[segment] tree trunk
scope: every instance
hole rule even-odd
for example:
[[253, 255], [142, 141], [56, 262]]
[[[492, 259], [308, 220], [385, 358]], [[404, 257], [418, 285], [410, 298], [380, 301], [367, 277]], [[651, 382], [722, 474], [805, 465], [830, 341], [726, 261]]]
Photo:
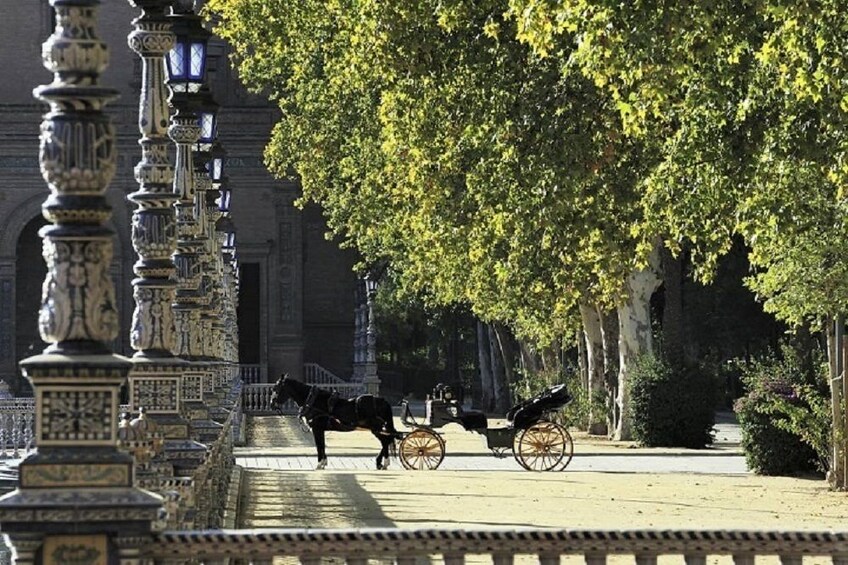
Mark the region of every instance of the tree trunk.
[[684, 366], [685, 341], [683, 303], [683, 259], [682, 254], [675, 258], [664, 245], [661, 252], [662, 260], [663, 282], [665, 299], [662, 322], [663, 350], [665, 358], [674, 369], [679, 370]]
[[652, 353], [653, 349], [650, 312], [650, 297], [660, 284], [659, 271], [659, 246], [655, 245], [649, 258], [649, 264], [643, 269], [630, 273], [627, 278], [624, 291], [627, 297], [618, 307], [619, 329], [619, 363], [617, 405], [619, 416], [615, 432], [614, 439], [619, 441], [632, 439], [631, 427], [630, 400], [628, 377], [631, 373], [636, 362], [643, 355]]
[[517, 380], [514, 369], [516, 357], [516, 348], [513, 336], [509, 330], [501, 324], [495, 323], [493, 327], [502, 356], [505, 376], [507, 385], [506, 390], [507, 410], [513, 401], [512, 393]]
[[576, 339], [578, 356], [578, 367], [581, 389], [587, 391], [588, 391], [588, 363], [586, 347], [586, 338], [585, 333], [581, 328], [577, 333]]
[[561, 381], [562, 367], [561, 361], [562, 349], [562, 338], [558, 338], [551, 347], [546, 347], [540, 352], [541, 368], [547, 372], [557, 375], [557, 382]]
[[446, 357], [445, 361], [448, 380], [451, 384], [458, 386], [462, 386], [462, 380], [459, 368], [459, 359], [458, 318], [456, 310], [449, 311], [447, 328], [448, 334], [446, 341]]
[[845, 392], [844, 339], [841, 327], [843, 321], [841, 317], [837, 317], [833, 323], [827, 325], [827, 336], [831, 386], [833, 448], [831, 465], [826, 478], [833, 489], [844, 489], [848, 483], [846, 479], [846, 463], [845, 459], [846, 451], [846, 423], [844, 410], [845, 404], [844, 390]]
[[604, 385], [605, 391], [604, 400], [606, 410], [607, 428], [606, 432], [609, 436], [617, 427], [620, 417], [620, 413], [616, 404], [618, 392], [619, 349], [618, 344], [619, 336], [618, 315], [616, 310], [611, 310], [604, 312], [599, 309], [599, 316], [601, 320], [601, 329], [603, 344], [604, 366]]
[[489, 341], [488, 331], [485, 324], [481, 321], [477, 321], [477, 344], [479, 368], [480, 392], [480, 400], [481, 404], [480, 409], [486, 412], [492, 411], [494, 407], [494, 381], [491, 363], [491, 355]]
[[499, 345], [495, 330], [492, 325], [486, 324], [487, 330], [493, 379], [493, 411], [497, 412], [504, 413], [509, 409], [509, 400], [508, 383], [501, 349]]
[[[589, 399], [594, 398], [604, 390], [604, 357], [603, 342], [601, 330], [601, 321], [596, 308], [582, 301], [579, 306], [585, 341], [587, 364], [587, 383], [586, 391]], [[595, 410], [590, 401], [590, 408], [588, 426], [588, 433], [598, 435], [603, 435], [607, 433], [605, 415]]]
[[524, 340], [519, 340], [518, 344], [521, 366], [526, 376], [527, 375], [538, 375], [542, 369], [542, 360], [540, 354], [529, 344]]

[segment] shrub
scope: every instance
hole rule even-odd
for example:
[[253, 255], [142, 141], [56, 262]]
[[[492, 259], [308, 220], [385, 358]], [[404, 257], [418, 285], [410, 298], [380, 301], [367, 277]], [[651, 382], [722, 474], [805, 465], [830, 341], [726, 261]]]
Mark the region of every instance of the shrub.
[[772, 354], [763, 359], [754, 361], [744, 370], [742, 379], [748, 391], [734, 406], [740, 422], [742, 433], [742, 445], [749, 468], [758, 474], [783, 475], [827, 470], [831, 447], [831, 420], [829, 390], [827, 383], [827, 367], [819, 351], [810, 359], [805, 359], [789, 346], [783, 346], [780, 356]]
[[634, 439], [646, 446], [668, 446], [694, 448], [702, 448], [713, 443], [712, 431], [715, 422], [714, 411], [717, 389], [714, 377], [708, 373], [694, 368], [675, 371], [663, 360], [653, 356], [644, 356], [636, 365], [630, 377], [631, 421]]

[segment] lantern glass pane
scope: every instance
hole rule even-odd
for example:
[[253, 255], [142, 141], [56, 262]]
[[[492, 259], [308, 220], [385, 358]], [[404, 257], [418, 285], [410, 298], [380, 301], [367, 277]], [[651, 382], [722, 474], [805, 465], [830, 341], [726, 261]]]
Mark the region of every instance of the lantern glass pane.
[[219, 209], [223, 212], [227, 212], [230, 210], [231, 194], [230, 190], [221, 190], [220, 199], [220, 205]]
[[202, 113], [200, 117], [201, 136], [201, 141], [211, 141], [214, 137], [214, 124], [215, 116], [211, 113]]
[[191, 79], [202, 79], [204, 57], [204, 44], [196, 42], [191, 44], [190, 70], [189, 74]]
[[223, 160], [220, 158], [214, 158], [212, 164], [212, 176], [213, 180], [218, 181], [220, 180], [222, 176]]
[[181, 78], [185, 76], [184, 59], [184, 44], [177, 42], [169, 53], [168, 60], [169, 64], [168, 66], [171, 78]]

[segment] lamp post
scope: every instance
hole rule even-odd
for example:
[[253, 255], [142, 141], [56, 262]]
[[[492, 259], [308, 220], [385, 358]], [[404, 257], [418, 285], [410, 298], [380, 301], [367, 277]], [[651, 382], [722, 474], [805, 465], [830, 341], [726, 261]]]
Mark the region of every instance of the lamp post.
[[[212, 289], [212, 354], [215, 358], [216, 366], [216, 387], [223, 403], [229, 390], [231, 365], [226, 353], [227, 339], [226, 318], [231, 299], [227, 286], [228, 281], [223, 254], [226, 233], [220, 229], [219, 223], [226, 219], [232, 226], [232, 220], [224, 215], [229, 213], [231, 192], [224, 174], [224, 161], [226, 152], [220, 142], [215, 140], [211, 146], [208, 155], [207, 169], [211, 184], [211, 188], [206, 195], [207, 214], [210, 219], [211, 260], [214, 272], [214, 279]], [[221, 417], [225, 417], [225, 412], [219, 412]]]
[[[176, 220], [173, 205], [177, 198], [173, 191], [173, 169], [168, 156], [169, 141], [167, 134], [169, 119], [163, 67], [164, 56], [173, 48], [175, 38], [165, 11], [170, 4], [167, 0], [129, 0], [131, 5], [142, 9], [142, 15], [133, 21], [135, 28], [128, 37], [129, 46], [142, 58], [142, 75], [138, 121], [141, 138], [142, 158], [135, 168], [135, 176], [140, 188], [128, 198], [137, 205], [132, 222], [132, 241], [139, 258], [133, 267], [136, 277], [133, 281], [135, 305], [130, 340], [132, 348], [136, 351], [129, 377], [130, 403], [134, 411], [144, 411], [161, 433], [170, 439], [188, 438], [186, 423], [180, 418], [178, 401], [184, 362], [174, 356], [175, 340], [173, 309], [176, 285], [173, 279], [175, 271], [172, 255], [176, 248]], [[157, 469], [171, 476], [174, 470], [160, 465]]]
[[[201, 272], [198, 300], [200, 312], [199, 324], [200, 340], [199, 360], [203, 362], [206, 370], [203, 381], [204, 403], [218, 405], [215, 395], [219, 365], [216, 361], [217, 353], [214, 332], [215, 315], [214, 304], [217, 284], [215, 253], [216, 243], [214, 226], [218, 213], [209, 165], [213, 143], [217, 135], [217, 115], [219, 107], [208, 88], [204, 86], [199, 90], [198, 123], [200, 130], [200, 135], [194, 148], [195, 174], [195, 195], [194, 199], [198, 225], [198, 238], [201, 243], [199, 260]], [[212, 197], [212, 206], [208, 201]]]
[[199, 227], [195, 201], [195, 170], [192, 150], [202, 134], [198, 120], [200, 101], [197, 95], [203, 83], [205, 70], [206, 48], [210, 34], [202, 27], [199, 17], [192, 13], [190, 2], [175, 5], [172, 19], [176, 42], [167, 59], [168, 83], [172, 93], [170, 101], [176, 111], [168, 132], [177, 147], [174, 181], [174, 190], [179, 199], [176, 205], [178, 235], [175, 259], [178, 283], [174, 307], [177, 339], [176, 352], [187, 360], [201, 355], [201, 337], [199, 329], [200, 313], [199, 305], [201, 277]]
[[[203, 242], [200, 238], [201, 223], [196, 204], [196, 180], [193, 150], [202, 133], [198, 118], [203, 105], [199, 94], [205, 79], [207, 42], [211, 34], [203, 28], [200, 17], [194, 14], [192, 1], [176, 0], [169, 18], [175, 37], [175, 43], [166, 58], [167, 84], [171, 91], [170, 102], [176, 111], [167, 132], [176, 145], [173, 191], [176, 197], [177, 237], [176, 251], [173, 256], [176, 269], [177, 288], [173, 305], [175, 328], [175, 353], [188, 362], [182, 376], [177, 398], [178, 411], [186, 424], [185, 438], [166, 445], [178, 459], [174, 463], [180, 474], [194, 477], [196, 490], [205, 479], [203, 466], [209, 454], [205, 445], [194, 440], [195, 431], [191, 413], [187, 413], [187, 403], [194, 401], [202, 403], [202, 383], [205, 370], [197, 361], [202, 354], [200, 323]], [[187, 521], [193, 521], [197, 527], [206, 527], [208, 500], [195, 499], [193, 508], [187, 509]]]
[[366, 295], [367, 314], [366, 333], [366, 351], [365, 368], [363, 382], [368, 393], [378, 395], [379, 391], [380, 381], [377, 371], [376, 348], [376, 328], [374, 314], [374, 301], [376, 296], [377, 286], [377, 281], [375, 276], [371, 273], [367, 273], [364, 278], [364, 283]]
[[113, 231], [106, 226], [112, 212], [104, 195], [116, 169], [115, 131], [103, 107], [116, 96], [115, 91], [98, 85], [98, 79], [108, 62], [108, 48], [96, 35], [96, 0], [50, 0], [56, 14], [56, 28], [42, 49], [46, 68], [54, 73], [53, 83], [37, 88], [34, 95], [51, 106], [41, 125], [39, 157], [42, 175], [52, 192], [41, 208], [51, 224], [41, 231], [47, 270], [38, 325], [42, 339], [50, 344], [42, 354], [21, 361], [21, 367], [32, 384], [36, 401], [36, 444], [39, 450], [20, 464], [19, 488], [0, 499], [0, 523], [15, 547], [17, 564], [70, 562], [78, 555], [88, 555], [91, 562], [123, 562], [137, 554], [163, 503], [160, 498], [133, 486], [133, 457], [117, 450], [119, 390], [131, 365], [126, 359], [112, 354], [108, 345], [117, 335], [119, 327], [114, 288], [109, 273], [113, 252]]

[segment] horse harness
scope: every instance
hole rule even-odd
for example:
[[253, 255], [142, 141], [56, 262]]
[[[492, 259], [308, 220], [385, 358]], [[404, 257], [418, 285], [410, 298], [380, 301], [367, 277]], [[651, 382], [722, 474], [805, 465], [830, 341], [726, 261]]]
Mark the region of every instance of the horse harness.
[[[341, 399], [337, 390], [330, 392], [327, 401], [327, 411], [317, 408], [315, 404], [320, 391], [319, 387], [312, 385], [309, 392], [303, 404], [299, 409], [298, 414], [299, 418], [311, 428], [315, 419], [319, 417], [326, 417], [334, 422], [341, 427], [346, 427], [352, 430], [357, 428], [356, 424], [352, 425], [341, 421], [334, 413], [335, 407]], [[355, 400], [354, 404], [355, 420], [365, 419], [360, 410], [362, 402], [367, 396], [371, 401], [371, 411], [375, 418], [381, 420], [381, 428], [385, 428], [386, 424], [384, 420], [377, 415], [376, 400], [373, 395], [362, 395]]]

